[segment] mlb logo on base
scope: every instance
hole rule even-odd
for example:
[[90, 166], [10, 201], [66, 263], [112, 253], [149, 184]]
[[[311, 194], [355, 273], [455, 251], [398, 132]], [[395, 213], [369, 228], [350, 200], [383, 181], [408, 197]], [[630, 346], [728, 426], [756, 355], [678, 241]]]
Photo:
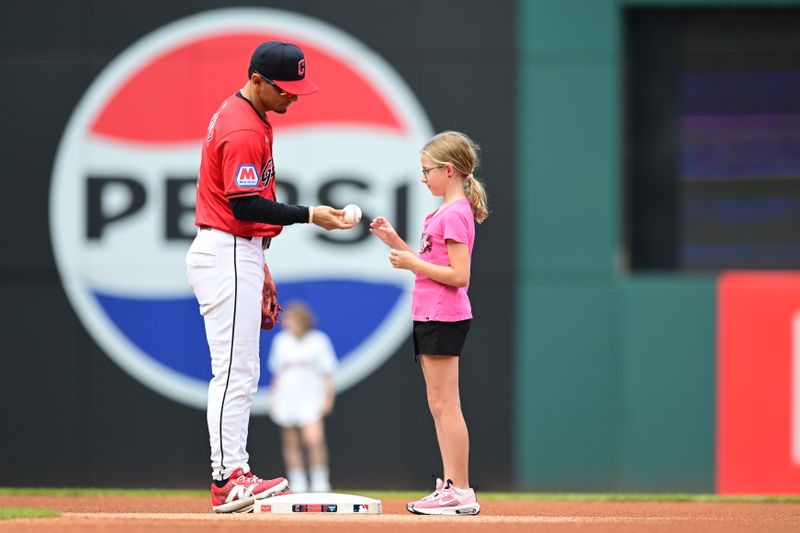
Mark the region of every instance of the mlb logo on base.
[[357, 495], [333, 493], [286, 493], [274, 496], [256, 503], [252, 508], [252, 512], [258, 514], [286, 514], [309, 513], [342, 514], [382, 514], [382, 501]]
[[255, 165], [247, 164], [240, 166], [237, 172], [235, 183], [240, 187], [256, 187], [259, 183], [259, 177]]

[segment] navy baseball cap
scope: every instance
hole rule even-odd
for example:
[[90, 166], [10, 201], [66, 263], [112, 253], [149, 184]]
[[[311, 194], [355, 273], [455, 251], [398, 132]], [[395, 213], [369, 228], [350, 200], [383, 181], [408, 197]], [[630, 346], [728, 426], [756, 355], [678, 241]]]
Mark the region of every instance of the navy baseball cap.
[[257, 47], [252, 56], [249, 72], [256, 72], [266, 78], [275, 82], [282, 89], [292, 94], [299, 95], [306, 95], [318, 91], [318, 86], [306, 77], [306, 65], [303, 52], [297, 45], [285, 42], [275, 41], [269, 41], [261, 44]]

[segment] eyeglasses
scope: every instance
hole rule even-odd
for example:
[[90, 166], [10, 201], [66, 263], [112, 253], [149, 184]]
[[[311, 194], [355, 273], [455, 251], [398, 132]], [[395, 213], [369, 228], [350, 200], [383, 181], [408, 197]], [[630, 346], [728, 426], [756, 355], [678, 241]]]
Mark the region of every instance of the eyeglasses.
[[280, 96], [292, 96], [292, 93], [288, 93], [290, 92], [284, 90], [271, 80], [265, 77], [259, 73], [257, 73], [262, 79], [271, 85], [278, 91]]
[[422, 172], [425, 177], [427, 177], [429, 172], [430, 172], [435, 169], [440, 168], [441, 168], [445, 165], [439, 165], [437, 166], [436, 166], [428, 168], [422, 167]]

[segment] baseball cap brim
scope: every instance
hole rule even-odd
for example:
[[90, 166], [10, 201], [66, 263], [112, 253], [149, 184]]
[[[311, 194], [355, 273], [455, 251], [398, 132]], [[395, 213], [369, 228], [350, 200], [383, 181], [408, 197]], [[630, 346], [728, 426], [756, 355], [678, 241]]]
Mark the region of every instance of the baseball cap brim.
[[306, 78], [294, 81], [284, 80], [274, 80], [275, 83], [282, 89], [294, 95], [306, 95], [311, 94], [319, 90], [319, 87], [312, 81]]

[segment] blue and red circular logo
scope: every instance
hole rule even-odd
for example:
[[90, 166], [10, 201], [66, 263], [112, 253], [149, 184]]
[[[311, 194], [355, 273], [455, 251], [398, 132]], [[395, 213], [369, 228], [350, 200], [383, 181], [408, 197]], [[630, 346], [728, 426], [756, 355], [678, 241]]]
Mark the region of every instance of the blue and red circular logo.
[[[108, 355], [133, 377], [162, 394], [187, 405], [204, 408], [211, 371], [203, 323], [184, 271], [184, 258], [195, 231], [193, 224], [195, 187], [201, 147], [211, 117], [221, 102], [245, 84], [250, 55], [258, 44], [271, 38], [294, 42], [304, 50], [309, 74], [322, 90], [293, 104], [285, 115], [271, 116], [275, 131], [274, 160], [270, 172], [278, 182], [279, 200], [309, 205], [357, 203], [363, 208], [365, 221], [384, 213], [412, 242], [420, 233], [422, 219], [437, 203], [419, 183], [419, 150], [433, 132], [424, 111], [402, 79], [375, 53], [344, 32], [307, 16], [270, 9], [224, 9], [197, 14], [160, 28], [129, 47], [100, 74], [79, 103], [64, 133], [55, 163], [50, 194], [51, 232], [56, 262], [69, 299], [86, 328]], [[317, 326], [331, 337], [341, 363], [335, 381], [340, 391], [363, 379], [398, 349], [409, 335], [411, 276], [389, 268], [386, 246], [368, 234], [365, 222], [352, 231], [330, 234], [306, 225], [287, 228], [266, 253], [282, 302], [302, 298], [317, 315]], [[262, 385], [253, 405], [254, 413], [266, 413], [269, 376], [265, 365], [273, 333], [262, 333]]]

